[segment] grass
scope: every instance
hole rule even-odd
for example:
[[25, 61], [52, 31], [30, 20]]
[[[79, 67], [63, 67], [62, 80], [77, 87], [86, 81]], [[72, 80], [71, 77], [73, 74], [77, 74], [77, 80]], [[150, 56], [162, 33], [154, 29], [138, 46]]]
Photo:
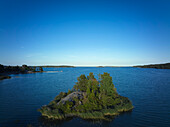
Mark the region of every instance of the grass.
[[46, 116], [49, 119], [61, 120], [65, 119], [69, 117], [79, 117], [83, 119], [99, 120], [101, 119], [102, 120], [112, 120], [107, 116], [114, 116], [118, 115], [122, 112], [124, 112], [129, 111], [133, 109], [133, 106], [129, 103], [128, 103], [123, 106], [118, 106], [113, 109], [103, 109], [100, 111], [89, 112], [83, 113], [78, 112], [65, 114], [53, 113], [47, 112], [43, 110], [39, 110], [42, 114], [42, 116]]

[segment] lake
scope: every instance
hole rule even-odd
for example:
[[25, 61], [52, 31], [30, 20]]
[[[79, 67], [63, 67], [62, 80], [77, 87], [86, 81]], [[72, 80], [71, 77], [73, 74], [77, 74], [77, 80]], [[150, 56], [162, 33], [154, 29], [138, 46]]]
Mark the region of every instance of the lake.
[[[44, 70], [48, 72], [41, 73], [29, 74], [25, 74], [11, 75], [13, 78], [0, 81], [0, 127], [19, 127], [31, 125], [36, 127], [43, 126], [41, 127], [70, 126], [79, 126], [83, 127], [92, 126], [107, 126], [122, 127], [126, 126], [131, 127], [149, 127], [170, 127], [170, 69], [135, 68], [129, 67], [104, 68], [88, 67], [77, 67], [75, 68], [44, 68]], [[43, 105], [47, 105], [51, 101], [55, 98], [54, 97], [62, 91], [67, 91], [72, 88], [76, 81], [78, 76], [82, 74], [88, 75], [92, 71], [97, 79], [99, 73], [108, 72], [113, 78], [113, 82], [119, 94], [123, 96], [127, 97], [133, 102], [134, 108], [132, 112], [123, 113], [116, 117], [111, 122], [101, 121], [91, 121], [83, 120], [79, 118], [75, 118], [71, 120], [54, 122], [45, 120], [41, 117], [41, 114], [36, 110]]]

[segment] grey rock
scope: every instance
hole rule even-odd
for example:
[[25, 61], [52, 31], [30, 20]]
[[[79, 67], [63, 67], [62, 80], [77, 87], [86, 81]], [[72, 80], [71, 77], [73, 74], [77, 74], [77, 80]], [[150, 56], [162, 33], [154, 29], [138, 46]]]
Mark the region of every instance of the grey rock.
[[81, 99], [85, 98], [83, 97], [84, 93], [85, 92], [80, 92], [76, 91], [76, 92], [71, 93], [65, 97], [60, 100], [57, 104], [58, 106], [60, 103], [64, 104], [67, 102], [65, 101], [69, 101], [73, 102], [73, 98]]

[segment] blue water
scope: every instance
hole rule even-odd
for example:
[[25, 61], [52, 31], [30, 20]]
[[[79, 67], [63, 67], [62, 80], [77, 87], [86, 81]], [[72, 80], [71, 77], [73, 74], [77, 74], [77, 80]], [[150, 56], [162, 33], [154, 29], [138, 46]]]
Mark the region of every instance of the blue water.
[[[134, 68], [106, 68], [79, 67], [75, 68], [45, 68], [46, 73], [27, 74], [12, 75], [12, 78], [0, 81], [0, 127], [15, 127], [31, 125], [36, 127], [39, 126], [54, 126], [79, 126], [83, 127], [92, 126], [107, 126], [122, 127], [126, 126], [131, 127], [139, 126], [144, 127], [170, 127], [170, 70], [166, 69], [156, 69]], [[75, 118], [71, 120], [57, 122], [45, 121], [41, 116], [37, 109], [44, 105], [48, 104], [58, 94], [62, 91], [67, 91], [72, 88], [76, 81], [78, 76], [82, 74], [87, 74], [90, 72], [94, 72], [96, 79], [99, 73], [108, 72], [113, 78], [113, 82], [119, 94], [128, 97], [132, 102], [135, 107], [132, 112], [124, 113], [116, 117], [113, 121], [109, 122], [101, 121], [89, 121], [83, 120], [79, 118]]]

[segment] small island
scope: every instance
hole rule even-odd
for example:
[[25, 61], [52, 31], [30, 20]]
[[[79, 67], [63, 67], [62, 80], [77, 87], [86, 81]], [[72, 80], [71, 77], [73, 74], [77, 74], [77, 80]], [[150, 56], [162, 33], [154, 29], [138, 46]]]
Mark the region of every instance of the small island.
[[126, 97], [124, 97], [118, 94], [114, 85], [112, 81], [112, 78], [109, 73], [99, 74], [99, 80], [98, 80], [94, 77], [93, 73], [89, 73], [89, 76], [86, 77], [84, 74], [77, 78], [78, 81], [77, 81], [72, 90], [68, 90], [68, 92], [62, 92], [52, 101], [47, 105], [41, 107], [38, 111], [41, 112], [42, 116], [44, 116], [49, 119], [57, 120], [61, 120], [72, 117], [79, 117], [83, 119], [97, 120], [100, 119], [105, 120], [109, 120], [114, 119], [111, 117], [117, 115], [123, 112], [129, 111], [133, 109], [133, 106], [130, 100]]
[[12, 76], [4, 75], [0, 75], [0, 80], [6, 79], [10, 79], [11, 77]]

